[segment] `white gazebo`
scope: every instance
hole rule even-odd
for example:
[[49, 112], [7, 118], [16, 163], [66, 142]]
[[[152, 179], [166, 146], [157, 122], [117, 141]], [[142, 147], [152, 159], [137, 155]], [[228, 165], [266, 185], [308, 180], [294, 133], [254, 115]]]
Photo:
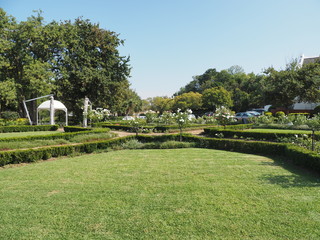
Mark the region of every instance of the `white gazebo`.
[[47, 110], [50, 111], [50, 124], [52, 125], [56, 124], [54, 122], [54, 115], [56, 110], [61, 110], [65, 112], [65, 117], [66, 127], [68, 124], [68, 113], [67, 109], [63, 103], [59, 101], [53, 99], [53, 97], [51, 97], [51, 99], [44, 102], [39, 105], [37, 109], [37, 126], [39, 123], [39, 111], [43, 110]]

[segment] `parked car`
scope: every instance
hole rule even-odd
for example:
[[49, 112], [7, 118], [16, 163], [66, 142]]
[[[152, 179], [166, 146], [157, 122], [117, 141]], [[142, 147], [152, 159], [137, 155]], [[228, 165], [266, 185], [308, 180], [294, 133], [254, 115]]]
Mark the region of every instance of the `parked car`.
[[146, 119], [146, 115], [145, 114], [141, 114], [137, 117], [140, 119]]
[[263, 108], [258, 108], [256, 109], [252, 109], [251, 111], [259, 112], [261, 116], [262, 115], [265, 114], [263, 113], [267, 111]]
[[213, 116], [214, 114], [214, 112], [207, 112], [203, 115], [208, 116]]
[[134, 120], [134, 117], [130, 116], [126, 116], [121, 119], [123, 120]]
[[259, 116], [262, 114], [256, 111], [251, 110], [253, 111], [251, 111], [246, 111], [246, 112], [251, 114], [255, 116]]
[[188, 117], [189, 122], [190, 121], [197, 118], [196, 117], [194, 114], [189, 114]]
[[236, 113], [235, 118], [238, 121], [240, 121], [244, 123], [248, 123], [248, 118], [250, 118], [254, 117], [254, 115], [248, 112], [238, 112], [240, 113]]

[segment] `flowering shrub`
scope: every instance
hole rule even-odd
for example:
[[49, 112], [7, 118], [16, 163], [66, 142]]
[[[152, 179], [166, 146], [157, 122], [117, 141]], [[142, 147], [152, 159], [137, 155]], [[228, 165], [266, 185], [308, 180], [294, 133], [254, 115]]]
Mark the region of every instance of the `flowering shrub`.
[[160, 117], [158, 121], [159, 123], [167, 125], [172, 124], [175, 122], [175, 114], [167, 111], [163, 113]]
[[150, 110], [145, 113], [146, 117], [146, 122], [149, 123], [153, 123], [157, 117], [157, 113], [151, 110]]
[[146, 121], [142, 119], [133, 119], [135, 120], [131, 120], [129, 123], [129, 124], [134, 132], [136, 133], [137, 136], [138, 134], [138, 132], [142, 130], [143, 125], [147, 124], [146, 123]]
[[233, 116], [234, 114], [231, 110], [223, 106], [218, 108], [217, 108], [215, 113], [214, 116], [217, 121], [219, 125], [223, 125], [224, 126], [231, 123], [236, 121]]
[[100, 108], [96, 108], [96, 109], [89, 110], [87, 115], [88, 119], [90, 119], [92, 123], [100, 122], [104, 121], [109, 117], [110, 113], [111, 112], [107, 109]]
[[174, 116], [175, 120], [179, 127], [180, 133], [180, 141], [182, 141], [182, 129], [186, 127], [185, 126], [189, 123], [189, 115], [192, 114], [192, 110], [188, 109], [184, 112], [181, 112], [181, 109], [178, 108], [177, 112]]

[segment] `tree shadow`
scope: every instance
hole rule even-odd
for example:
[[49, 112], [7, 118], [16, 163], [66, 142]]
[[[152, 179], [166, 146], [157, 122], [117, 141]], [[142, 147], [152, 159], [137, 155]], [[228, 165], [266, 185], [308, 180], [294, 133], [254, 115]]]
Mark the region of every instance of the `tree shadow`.
[[311, 170], [296, 166], [289, 162], [285, 158], [279, 157], [270, 157], [274, 162], [261, 162], [261, 165], [274, 166], [280, 166], [290, 172], [291, 174], [282, 175], [270, 174], [266, 174], [260, 177], [260, 181], [261, 180], [270, 184], [275, 184], [280, 186], [284, 188], [299, 187], [320, 187], [320, 174]]

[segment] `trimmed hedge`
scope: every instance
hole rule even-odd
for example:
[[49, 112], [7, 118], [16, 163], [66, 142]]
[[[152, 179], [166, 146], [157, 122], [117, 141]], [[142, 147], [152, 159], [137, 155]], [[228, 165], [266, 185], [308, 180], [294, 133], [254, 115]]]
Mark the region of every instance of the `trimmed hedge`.
[[58, 125], [18, 125], [14, 126], [1, 126], [0, 129], [0, 133], [18, 132], [22, 132], [39, 131], [55, 131], [58, 129]]
[[90, 131], [94, 129], [90, 128], [87, 128], [75, 126], [64, 126], [64, 131], [67, 132], [75, 132], [86, 131]]
[[[88, 134], [88, 131], [81, 131], [79, 132], [70, 132], [53, 134], [45, 135], [28, 136], [20, 137], [12, 137], [0, 138], [0, 142], [4, 142], [15, 141], [15, 142], [19, 141], [23, 141], [42, 140], [49, 140], [60, 139], [64, 139], [68, 140], [77, 135], [81, 135]], [[109, 129], [97, 129], [95, 130], [91, 130], [90, 133], [99, 133], [108, 132], [111, 130]]]
[[[252, 138], [256, 140], [265, 140], [274, 141], [278, 139], [276, 138], [283, 137], [289, 138], [291, 137], [295, 137], [295, 135], [301, 136], [305, 134], [309, 137], [311, 137], [311, 131], [309, 134], [303, 133], [304, 134], [294, 133], [288, 133], [282, 132], [284, 133], [274, 132], [275, 133], [269, 132], [265, 132], [267, 133], [261, 132], [252, 132], [237, 130], [222, 129], [210, 128], [205, 128], [204, 130], [205, 134], [211, 137], [217, 137], [218, 134], [222, 134], [226, 138], [234, 138], [235, 136], [239, 137], [248, 138]], [[320, 134], [316, 132], [315, 137], [315, 139], [319, 140], [320, 138]]]
[[[300, 166], [316, 171], [320, 174], [320, 155], [315, 152], [306, 149], [302, 147], [296, 146], [289, 143], [279, 143], [259, 141], [250, 141], [231, 139], [226, 139], [208, 138], [200, 137], [184, 134], [182, 140], [186, 142], [196, 142], [196, 147], [222, 150], [239, 152], [244, 153], [264, 155], [271, 156], [281, 156], [285, 157], [288, 161], [298, 166]], [[148, 136], [140, 135], [136, 137], [138, 140], [143, 142], [156, 141], [170, 141], [179, 139], [179, 135]]]
[[121, 138], [99, 141], [87, 143], [83, 143], [75, 145], [69, 145], [50, 147], [44, 147], [35, 149], [19, 150], [8, 151], [4, 152], [0, 152], [0, 166], [3, 166], [7, 164], [13, 164], [34, 162], [40, 160], [46, 160], [52, 157], [57, 157], [70, 155], [74, 153], [91, 153], [96, 150], [100, 149], [104, 149], [115, 146], [134, 138], [134, 136], [129, 136]]
[[[194, 142], [196, 147], [232, 151], [244, 153], [266, 155], [281, 156], [285, 157], [289, 161], [297, 165], [316, 171], [320, 173], [320, 155], [312, 151], [286, 143], [279, 143], [259, 141], [250, 141], [230, 139], [224, 139], [208, 138], [193, 136], [189, 134], [183, 134], [183, 142]], [[180, 134], [169, 135], [153, 136], [143, 135], [133, 136], [135, 135], [120, 138], [73, 145], [50, 147], [44, 147], [36, 149], [19, 150], [0, 152], [0, 166], [8, 164], [12, 164], [26, 162], [33, 162], [39, 160], [45, 160], [49, 158], [69, 155], [75, 153], [91, 153], [96, 150], [100, 149], [104, 149], [117, 146], [131, 139], [136, 139], [145, 143], [156, 142], [175, 141], [179, 140]]]
[[[142, 126], [141, 128], [156, 132], [164, 132], [177, 131], [179, 130], [179, 126], [177, 125], [163, 125], [161, 126]], [[132, 131], [132, 127], [128, 125], [120, 124], [101, 124], [96, 126], [104, 127], [116, 130], [128, 131]], [[189, 124], [191, 125], [187, 125], [184, 129], [197, 129], [207, 127], [211, 127], [214, 125], [202, 124]], [[244, 129], [243, 127], [239, 129]], [[233, 125], [231, 126], [235, 126], [237, 125]]]

